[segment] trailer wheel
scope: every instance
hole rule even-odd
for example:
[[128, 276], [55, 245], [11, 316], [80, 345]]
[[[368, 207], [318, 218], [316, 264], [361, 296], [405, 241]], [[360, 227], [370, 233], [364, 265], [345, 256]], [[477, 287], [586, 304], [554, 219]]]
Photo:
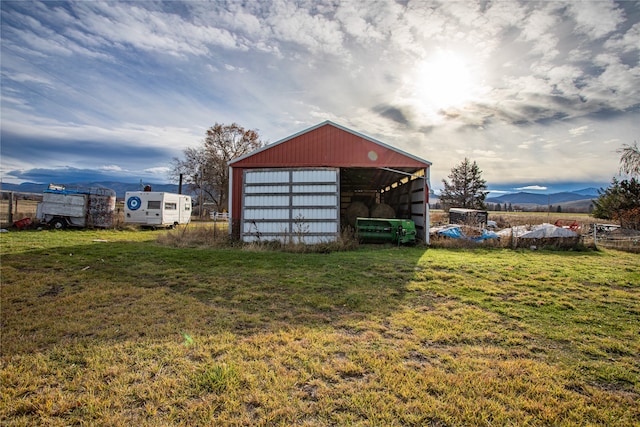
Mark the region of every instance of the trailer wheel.
[[67, 228], [68, 224], [66, 220], [62, 218], [55, 218], [49, 222], [49, 225], [54, 229], [59, 230]]

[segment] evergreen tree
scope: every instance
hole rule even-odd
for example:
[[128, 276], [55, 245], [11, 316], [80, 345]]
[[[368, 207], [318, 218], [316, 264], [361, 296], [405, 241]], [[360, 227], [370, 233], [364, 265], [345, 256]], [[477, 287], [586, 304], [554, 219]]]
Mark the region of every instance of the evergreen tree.
[[592, 215], [596, 218], [606, 219], [619, 221], [622, 228], [640, 229], [640, 181], [635, 178], [619, 181], [614, 176], [610, 187], [599, 190], [599, 196], [597, 200], [594, 200], [594, 209]]
[[454, 207], [477, 209], [485, 209], [485, 199], [488, 193], [486, 190], [486, 181], [480, 177], [482, 172], [475, 161], [471, 162], [468, 158], [465, 158], [462, 163], [452, 169], [449, 178], [450, 182], [443, 178], [444, 189], [440, 196], [440, 199], [446, 209]]

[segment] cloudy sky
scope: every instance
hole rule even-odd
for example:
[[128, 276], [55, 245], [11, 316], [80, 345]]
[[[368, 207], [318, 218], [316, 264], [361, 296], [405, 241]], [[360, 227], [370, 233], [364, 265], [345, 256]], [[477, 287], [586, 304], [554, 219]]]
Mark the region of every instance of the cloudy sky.
[[264, 141], [274, 142], [328, 119], [432, 162], [432, 187], [442, 187], [441, 180], [466, 157], [478, 163], [491, 189], [539, 188], [549, 191], [607, 184], [617, 172], [620, 146], [640, 140], [640, 2], [578, 1], [563, 2], [366, 0], [230, 1], [37, 2], [1, 1], [1, 170], [3, 182], [65, 182], [114, 179], [125, 182], [167, 182], [168, 165], [187, 147], [201, 145], [207, 128], [218, 122], [257, 130]]

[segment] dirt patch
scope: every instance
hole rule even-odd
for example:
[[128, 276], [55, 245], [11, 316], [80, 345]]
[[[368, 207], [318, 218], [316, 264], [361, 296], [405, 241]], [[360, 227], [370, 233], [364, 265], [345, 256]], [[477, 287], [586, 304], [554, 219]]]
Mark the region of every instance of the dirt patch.
[[52, 285], [47, 289], [38, 295], [41, 297], [57, 296], [59, 294], [64, 290], [63, 286], [58, 284], [53, 284], [55, 285]]

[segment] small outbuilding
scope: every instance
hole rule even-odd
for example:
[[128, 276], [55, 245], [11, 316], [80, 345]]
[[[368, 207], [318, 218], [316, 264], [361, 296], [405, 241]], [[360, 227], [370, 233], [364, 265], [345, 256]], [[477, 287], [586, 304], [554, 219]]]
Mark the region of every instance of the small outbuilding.
[[317, 243], [337, 240], [343, 228], [351, 225], [350, 212], [365, 217], [376, 211], [385, 212], [385, 216], [413, 220], [416, 226], [417, 236], [428, 243], [429, 217], [428, 199], [430, 186], [429, 177], [430, 162], [422, 159], [330, 121], [326, 121], [229, 162], [230, 233], [244, 242], [276, 240], [284, 242]]
[[464, 208], [450, 208], [449, 211], [450, 224], [457, 224], [475, 226], [483, 228], [487, 226], [488, 220], [488, 212], [483, 210], [470, 209]]

